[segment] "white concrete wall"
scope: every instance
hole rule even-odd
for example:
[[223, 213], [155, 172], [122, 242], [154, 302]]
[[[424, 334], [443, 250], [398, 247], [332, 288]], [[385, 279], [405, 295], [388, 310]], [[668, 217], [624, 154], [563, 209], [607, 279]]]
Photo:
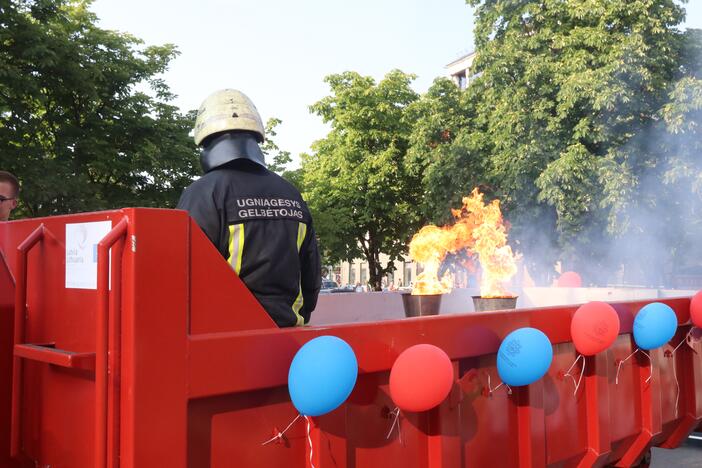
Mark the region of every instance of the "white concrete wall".
[[[317, 307], [312, 316], [311, 325], [323, 325], [343, 323], [369, 322], [405, 318], [400, 292], [373, 292], [371, 293], [349, 293], [320, 295]], [[650, 299], [693, 296], [696, 291], [623, 288], [571, 288], [534, 287], [515, 289], [511, 291], [518, 295], [517, 308], [527, 308], [582, 304], [594, 300], [608, 302], [646, 300]], [[470, 313], [474, 311], [471, 295], [479, 295], [479, 289], [456, 289], [442, 298], [440, 314]]]

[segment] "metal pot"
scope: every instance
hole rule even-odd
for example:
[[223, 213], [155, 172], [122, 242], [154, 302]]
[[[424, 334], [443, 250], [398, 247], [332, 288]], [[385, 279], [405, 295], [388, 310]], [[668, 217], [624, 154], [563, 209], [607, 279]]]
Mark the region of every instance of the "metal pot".
[[516, 308], [517, 296], [505, 297], [490, 297], [472, 296], [474, 307], [476, 312], [503, 310], [511, 310]]
[[410, 293], [402, 293], [402, 298], [404, 310], [406, 317], [411, 317], [437, 315], [439, 314], [442, 294], [424, 295], [413, 295]]

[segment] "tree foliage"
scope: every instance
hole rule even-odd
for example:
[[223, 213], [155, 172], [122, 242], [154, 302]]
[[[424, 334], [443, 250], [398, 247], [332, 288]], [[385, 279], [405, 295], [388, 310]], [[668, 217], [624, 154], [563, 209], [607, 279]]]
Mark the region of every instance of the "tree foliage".
[[269, 119], [266, 123], [265, 128], [265, 141], [263, 145], [261, 145], [261, 149], [266, 159], [266, 162], [268, 169], [279, 174], [285, 173], [286, 165], [292, 161], [292, 159], [289, 151], [281, 150], [275, 141], [277, 135], [276, 128], [283, 122], [279, 119], [274, 117]]
[[291, 152], [280, 148], [275, 141], [277, 134], [276, 128], [282, 124], [282, 120], [272, 116], [267, 122], [265, 127], [266, 137], [264, 144], [260, 147], [266, 159], [267, 168], [281, 176], [296, 187], [302, 192], [303, 190], [303, 176], [301, 168], [289, 169], [288, 164], [292, 162]]
[[[500, 198], [513, 228], [511, 236], [520, 251], [532, 253], [532, 261], [550, 264], [557, 255], [566, 259], [566, 266], [583, 269], [585, 264], [612, 261], [611, 239], [637, 237], [639, 244], [655, 237], [665, 247], [681, 241], [678, 235], [659, 227], [680, 213], [680, 192], [674, 181], [694, 181], [699, 176], [699, 81], [700, 41], [698, 32], [678, 29], [684, 15], [683, 7], [673, 0], [639, 0], [627, 3], [604, 0], [467, 0], [475, 9], [476, 58], [473, 71], [476, 75], [461, 97], [439, 80], [422, 100], [426, 108], [412, 137], [413, 161], [422, 173], [427, 195], [426, 206], [435, 219], [441, 219], [468, 185], [484, 184], [490, 194]], [[442, 115], [432, 115], [432, 108]], [[653, 218], [659, 226], [650, 225]]]
[[194, 113], [184, 114], [169, 103], [174, 97], [160, 75], [178, 53], [173, 45], [145, 46], [136, 37], [99, 28], [86, 0], [5, 0], [0, 5], [0, 167], [18, 174], [23, 186], [21, 211], [24, 215], [37, 216], [131, 206], [173, 207], [183, 189], [199, 171], [196, 149], [188, 134], [194, 121]]
[[[325, 78], [331, 89], [331, 94], [311, 106], [311, 110], [333, 127], [327, 137], [314, 143], [312, 154], [303, 157], [302, 168], [306, 198], [312, 211], [326, 261], [350, 260], [361, 257], [369, 262], [370, 283], [376, 290], [380, 290], [382, 277], [394, 269], [392, 261], [400, 258], [412, 233], [416, 230], [419, 221], [418, 208], [422, 192], [419, 177], [410, 173], [407, 160], [407, 152], [414, 119], [412, 105], [419, 97], [410, 87], [413, 76], [396, 70], [389, 73], [379, 82], [352, 72], [331, 75]], [[380, 253], [389, 254], [391, 261], [383, 267], [380, 262]]]
[[471, 107], [467, 101], [468, 95], [460, 90], [453, 82], [445, 78], [438, 78], [424, 95], [413, 104], [413, 111], [417, 117], [413, 126], [408, 154], [410, 169], [421, 180], [424, 191], [421, 204], [422, 216], [425, 220], [437, 223], [445, 223], [451, 218], [449, 208], [460, 206], [462, 196], [468, 195], [473, 188], [483, 183], [484, 165], [485, 158], [478, 150], [478, 144], [471, 138], [475, 135], [464, 130], [470, 127], [473, 118]]

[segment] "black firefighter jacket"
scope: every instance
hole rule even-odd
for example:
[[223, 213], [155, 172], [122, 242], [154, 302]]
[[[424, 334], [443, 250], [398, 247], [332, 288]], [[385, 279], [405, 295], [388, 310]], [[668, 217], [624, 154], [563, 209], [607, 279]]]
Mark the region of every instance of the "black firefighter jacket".
[[317, 243], [310, 213], [298, 190], [280, 176], [253, 162], [246, 160], [236, 160], [212, 170], [189, 186], [182, 194], [177, 208], [187, 210], [280, 328], [307, 323], [316, 305], [321, 283], [320, 261]]

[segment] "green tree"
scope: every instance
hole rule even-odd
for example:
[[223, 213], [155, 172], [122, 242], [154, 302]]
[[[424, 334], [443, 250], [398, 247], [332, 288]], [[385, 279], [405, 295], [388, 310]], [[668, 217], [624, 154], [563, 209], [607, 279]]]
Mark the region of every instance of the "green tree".
[[685, 75], [671, 88], [669, 102], [662, 108], [660, 126], [665, 128], [659, 130], [658, 149], [662, 155], [662, 163], [659, 171], [661, 183], [669, 202], [676, 209], [666, 211], [665, 216], [657, 216], [663, 222], [668, 221], [668, 236], [675, 237], [670, 252], [674, 272], [683, 272], [690, 267], [696, 268], [695, 274], [700, 272], [700, 263], [698, 259], [702, 256], [702, 247], [698, 244], [702, 234], [702, 150], [702, 30], [687, 30], [685, 46], [681, 67]]
[[472, 138], [476, 134], [465, 130], [470, 128], [473, 116], [467, 93], [462, 92], [450, 79], [438, 77], [424, 95], [412, 105], [416, 118], [410, 138], [411, 145], [408, 154], [409, 167], [413, 175], [421, 179], [424, 192], [421, 203], [422, 215], [425, 220], [435, 223], [444, 224], [452, 219], [450, 209], [461, 206], [461, 198], [468, 195], [474, 187], [482, 185], [485, 181], [485, 158]]
[[261, 145], [261, 149], [266, 159], [268, 169], [279, 174], [281, 174], [285, 172], [287, 164], [289, 164], [292, 160], [290, 152], [280, 149], [273, 139], [277, 136], [276, 128], [283, 122], [279, 119], [274, 117], [269, 119], [266, 123], [265, 128], [266, 139], [263, 145]]
[[169, 103], [174, 97], [160, 75], [178, 53], [173, 45], [145, 47], [138, 38], [97, 27], [95, 15], [89, 12], [89, 0], [5, 0], [0, 5], [0, 166], [17, 174], [23, 186], [21, 211], [23, 215], [38, 216], [130, 206], [170, 207], [175, 205], [183, 189], [199, 171], [196, 148], [188, 135], [193, 125], [194, 113], [183, 114]]
[[267, 120], [265, 128], [266, 136], [266, 140], [261, 147], [263, 153], [266, 159], [268, 169], [280, 175], [285, 179], [296, 187], [302, 192], [304, 183], [302, 170], [301, 168], [293, 169], [288, 169], [287, 165], [293, 161], [290, 152], [279, 148], [277, 144], [274, 140], [277, 136], [276, 128], [283, 122], [279, 119], [274, 117]]
[[473, 92], [478, 99], [478, 111], [489, 117], [481, 129], [492, 136], [490, 146], [493, 171], [511, 202], [517, 199], [538, 199], [556, 208], [558, 229], [564, 240], [572, 240], [601, 213], [597, 208], [602, 200], [596, 188], [601, 185], [597, 174], [607, 158], [621, 168], [627, 164], [626, 158], [616, 154], [633, 136], [645, 130], [666, 98], [669, 83], [674, 79], [681, 33], [673, 27], [682, 20], [683, 10], [671, 0], [648, 0], [633, 2], [613, 2], [606, 0], [525, 2], [469, 0], [477, 8], [476, 39], [479, 48], [475, 71], [482, 73]]
[[[330, 75], [324, 80], [330, 85], [332, 94], [311, 106], [311, 110], [333, 127], [327, 137], [314, 143], [312, 154], [303, 156], [302, 165], [306, 198], [314, 216], [316, 228], [319, 235], [326, 263], [362, 257], [368, 260], [370, 283], [375, 290], [381, 290], [382, 276], [394, 270], [393, 260], [399, 259], [406, 250], [407, 241], [419, 225], [418, 206], [421, 202], [421, 186], [419, 178], [410, 174], [407, 165], [407, 151], [414, 118], [410, 105], [419, 97], [409, 86], [414, 76], [396, 70], [389, 73], [379, 82], [352, 72]], [[391, 260], [384, 267], [380, 261], [380, 253], [388, 254]]]
[[266, 164], [269, 170], [274, 172], [295, 186], [300, 192], [304, 192], [304, 178], [302, 172], [302, 168], [292, 169], [288, 169], [288, 165], [293, 161], [289, 151], [282, 150], [274, 140], [278, 135], [276, 129], [283, 121], [275, 117], [271, 117], [266, 123], [266, 140], [260, 148], [266, 158]]
[[[462, 181], [485, 182], [502, 201], [508, 218], [513, 225], [512, 238], [519, 243], [538, 237], [548, 251], [556, 242], [571, 267], [583, 259], [604, 261], [608, 254], [603, 237], [623, 234], [633, 226], [623, 215], [634, 204], [653, 203], [641, 193], [641, 180], [652, 176], [651, 167], [661, 167], [665, 154], [645, 136], [655, 133], [674, 87], [689, 71], [683, 64], [693, 61], [689, 37], [677, 28], [684, 16], [684, 9], [673, 0], [639, 0], [631, 3], [606, 0], [466, 0], [476, 11], [475, 33], [477, 52], [473, 72], [477, 74], [457, 107], [466, 122], [446, 145], [439, 144], [433, 151], [420, 150], [425, 156], [425, 184], [432, 171], [434, 180], [447, 181], [448, 190], [429, 188], [430, 206], [447, 211], [450, 190], [465, 191]], [[689, 93], [691, 88], [680, 82], [677, 93]], [[674, 120], [675, 111], [669, 110], [666, 115]], [[519, 250], [532, 251], [528, 244]], [[444, 116], [443, 121], [460, 121]]]
[[680, 67], [682, 77], [672, 86], [669, 94], [669, 99], [660, 112], [661, 119], [666, 131], [675, 137], [665, 140], [669, 154], [667, 158], [667, 165], [664, 176], [666, 182], [670, 184], [686, 184], [690, 186], [694, 194], [702, 198], [702, 160], [699, 156], [702, 152], [702, 30], [689, 30], [686, 32]]

